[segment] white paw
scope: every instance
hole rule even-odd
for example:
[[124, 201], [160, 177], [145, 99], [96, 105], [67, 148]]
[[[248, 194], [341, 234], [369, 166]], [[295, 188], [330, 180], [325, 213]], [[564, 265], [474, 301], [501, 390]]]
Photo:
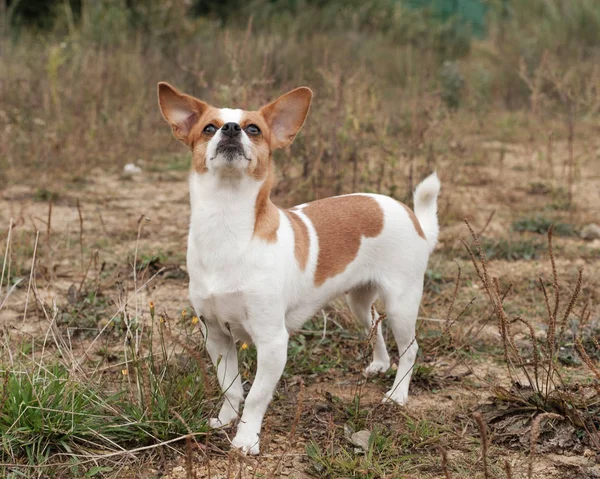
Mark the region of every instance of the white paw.
[[215, 429], [221, 428], [224, 426], [218, 418], [212, 418], [210, 419], [209, 420], [209, 427]]
[[386, 393], [383, 398], [382, 403], [394, 402], [399, 405], [405, 405], [408, 399], [408, 393], [400, 390], [399, 391], [399, 387], [397, 390], [391, 390]]
[[373, 361], [369, 366], [364, 369], [363, 373], [365, 377], [373, 376], [380, 373], [385, 372], [389, 369], [390, 365], [389, 361], [387, 362], [377, 361]]
[[211, 418], [209, 421], [209, 427], [216, 429], [219, 428], [223, 428], [231, 424], [236, 420], [238, 416], [236, 410], [233, 408], [226, 402], [219, 413], [218, 418]]
[[241, 450], [244, 454], [257, 455], [259, 454], [259, 438], [258, 434], [247, 434], [242, 432], [238, 432], [232, 442], [233, 447]]
[[233, 421], [233, 419], [231, 419], [223, 421], [221, 419], [217, 418], [211, 418], [209, 421], [209, 427], [215, 429], [224, 428], [230, 425]]

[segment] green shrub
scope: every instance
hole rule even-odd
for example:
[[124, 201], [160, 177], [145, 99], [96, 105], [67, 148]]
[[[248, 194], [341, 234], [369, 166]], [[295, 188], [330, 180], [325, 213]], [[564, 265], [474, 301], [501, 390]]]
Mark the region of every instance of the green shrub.
[[538, 215], [532, 217], [522, 218], [512, 223], [512, 227], [513, 231], [522, 232], [529, 232], [546, 235], [551, 226], [554, 225], [553, 232], [554, 236], [573, 236], [577, 234], [573, 225], [567, 223], [555, 222], [545, 217]]
[[458, 63], [453, 61], [445, 61], [442, 66], [440, 72], [441, 96], [442, 99], [448, 108], [453, 109], [457, 109], [461, 103], [465, 80], [460, 70]]

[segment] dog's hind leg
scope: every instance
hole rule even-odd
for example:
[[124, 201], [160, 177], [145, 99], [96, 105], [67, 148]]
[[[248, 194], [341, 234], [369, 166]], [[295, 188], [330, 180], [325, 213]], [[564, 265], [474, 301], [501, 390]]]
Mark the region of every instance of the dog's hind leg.
[[387, 371], [390, 365], [390, 360], [383, 337], [381, 324], [378, 320], [379, 316], [376, 310], [372, 316], [371, 308], [372, 304], [376, 300], [378, 293], [377, 289], [372, 286], [363, 286], [352, 290], [347, 295], [347, 302], [353, 314], [365, 328], [368, 337], [370, 335], [374, 324], [377, 324], [377, 330], [374, 337], [373, 359], [369, 366], [364, 370], [364, 374], [368, 376]]

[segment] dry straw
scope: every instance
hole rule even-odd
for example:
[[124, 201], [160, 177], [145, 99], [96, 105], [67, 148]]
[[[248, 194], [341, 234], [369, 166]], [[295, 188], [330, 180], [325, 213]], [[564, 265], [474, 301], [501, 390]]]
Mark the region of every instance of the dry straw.
[[528, 466], [528, 479], [532, 479], [533, 475], [533, 467], [536, 450], [537, 442], [539, 438], [540, 434], [540, 427], [542, 419], [563, 419], [560, 415], [553, 413], [542, 413], [535, 418], [532, 424], [531, 430], [530, 441], [530, 454]]
[[[596, 366], [588, 354], [587, 354], [579, 336], [576, 336], [575, 341], [576, 350], [583, 361], [588, 367], [593, 374], [595, 375], [598, 380], [600, 380], [600, 370]], [[592, 338], [595, 345], [600, 351], [599, 342]]]
[[445, 479], [452, 479], [451, 473], [448, 469], [448, 460], [447, 451], [442, 447], [440, 449], [442, 464], [442, 471], [443, 469]]
[[[548, 248], [552, 269], [553, 302], [543, 279], [539, 277], [539, 282], [543, 295], [547, 313], [547, 332], [545, 344], [541, 348], [544, 354], [543, 362], [539, 352], [538, 343], [533, 326], [526, 318], [518, 317], [510, 320], [503, 304], [505, 295], [501, 295], [498, 277], [490, 277], [487, 268], [486, 259], [478, 238], [468, 221], [465, 220], [473, 240], [475, 251], [463, 241], [494, 310], [498, 323], [498, 328], [502, 341], [504, 356], [508, 373], [512, 384], [519, 375], [525, 376], [531, 389], [542, 396], [546, 405], [549, 396], [556, 389], [555, 376], [562, 382], [557, 367], [557, 351], [556, 344], [562, 337], [569, 319], [581, 290], [583, 271], [579, 270], [577, 282], [564, 311], [560, 323], [560, 333], [556, 334], [557, 319], [559, 315], [560, 297], [560, 290], [552, 241], [554, 236], [552, 226], [548, 231]], [[516, 322], [522, 323], [527, 327], [530, 336], [533, 354], [532, 361], [528, 361], [523, 357], [523, 353], [515, 344], [510, 326]], [[533, 367], [533, 376], [529, 373]], [[527, 397], [521, 398], [528, 401]]]
[[488, 462], [488, 443], [487, 430], [481, 413], [478, 412], [473, 414], [473, 418], [474, 418], [477, 424], [481, 437], [482, 459], [484, 474], [485, 479], [487, 479], [491, 476], [489, 475]]

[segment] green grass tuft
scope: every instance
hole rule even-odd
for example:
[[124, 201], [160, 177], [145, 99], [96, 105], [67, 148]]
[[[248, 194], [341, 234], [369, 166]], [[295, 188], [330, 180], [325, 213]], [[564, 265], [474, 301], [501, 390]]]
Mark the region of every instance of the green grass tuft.
[[133, 438], [129, 426], [123, 426], [113, 404], [118, 396], [105, 396], [91, 387], [91, 383], [74, 377], [65, 367], [57, 364], [31, 370], [5, 370], [3, 380], [0, 386], [0, 431], [2, 439], [2, 462], [13, 461], [17, 463], [24, 461], [29, 464], [43, 465], [55, 454], [81, 451], [84, 447], [93, 445], [100, 448], [112, 447], [112, 442], [125, 443]]

